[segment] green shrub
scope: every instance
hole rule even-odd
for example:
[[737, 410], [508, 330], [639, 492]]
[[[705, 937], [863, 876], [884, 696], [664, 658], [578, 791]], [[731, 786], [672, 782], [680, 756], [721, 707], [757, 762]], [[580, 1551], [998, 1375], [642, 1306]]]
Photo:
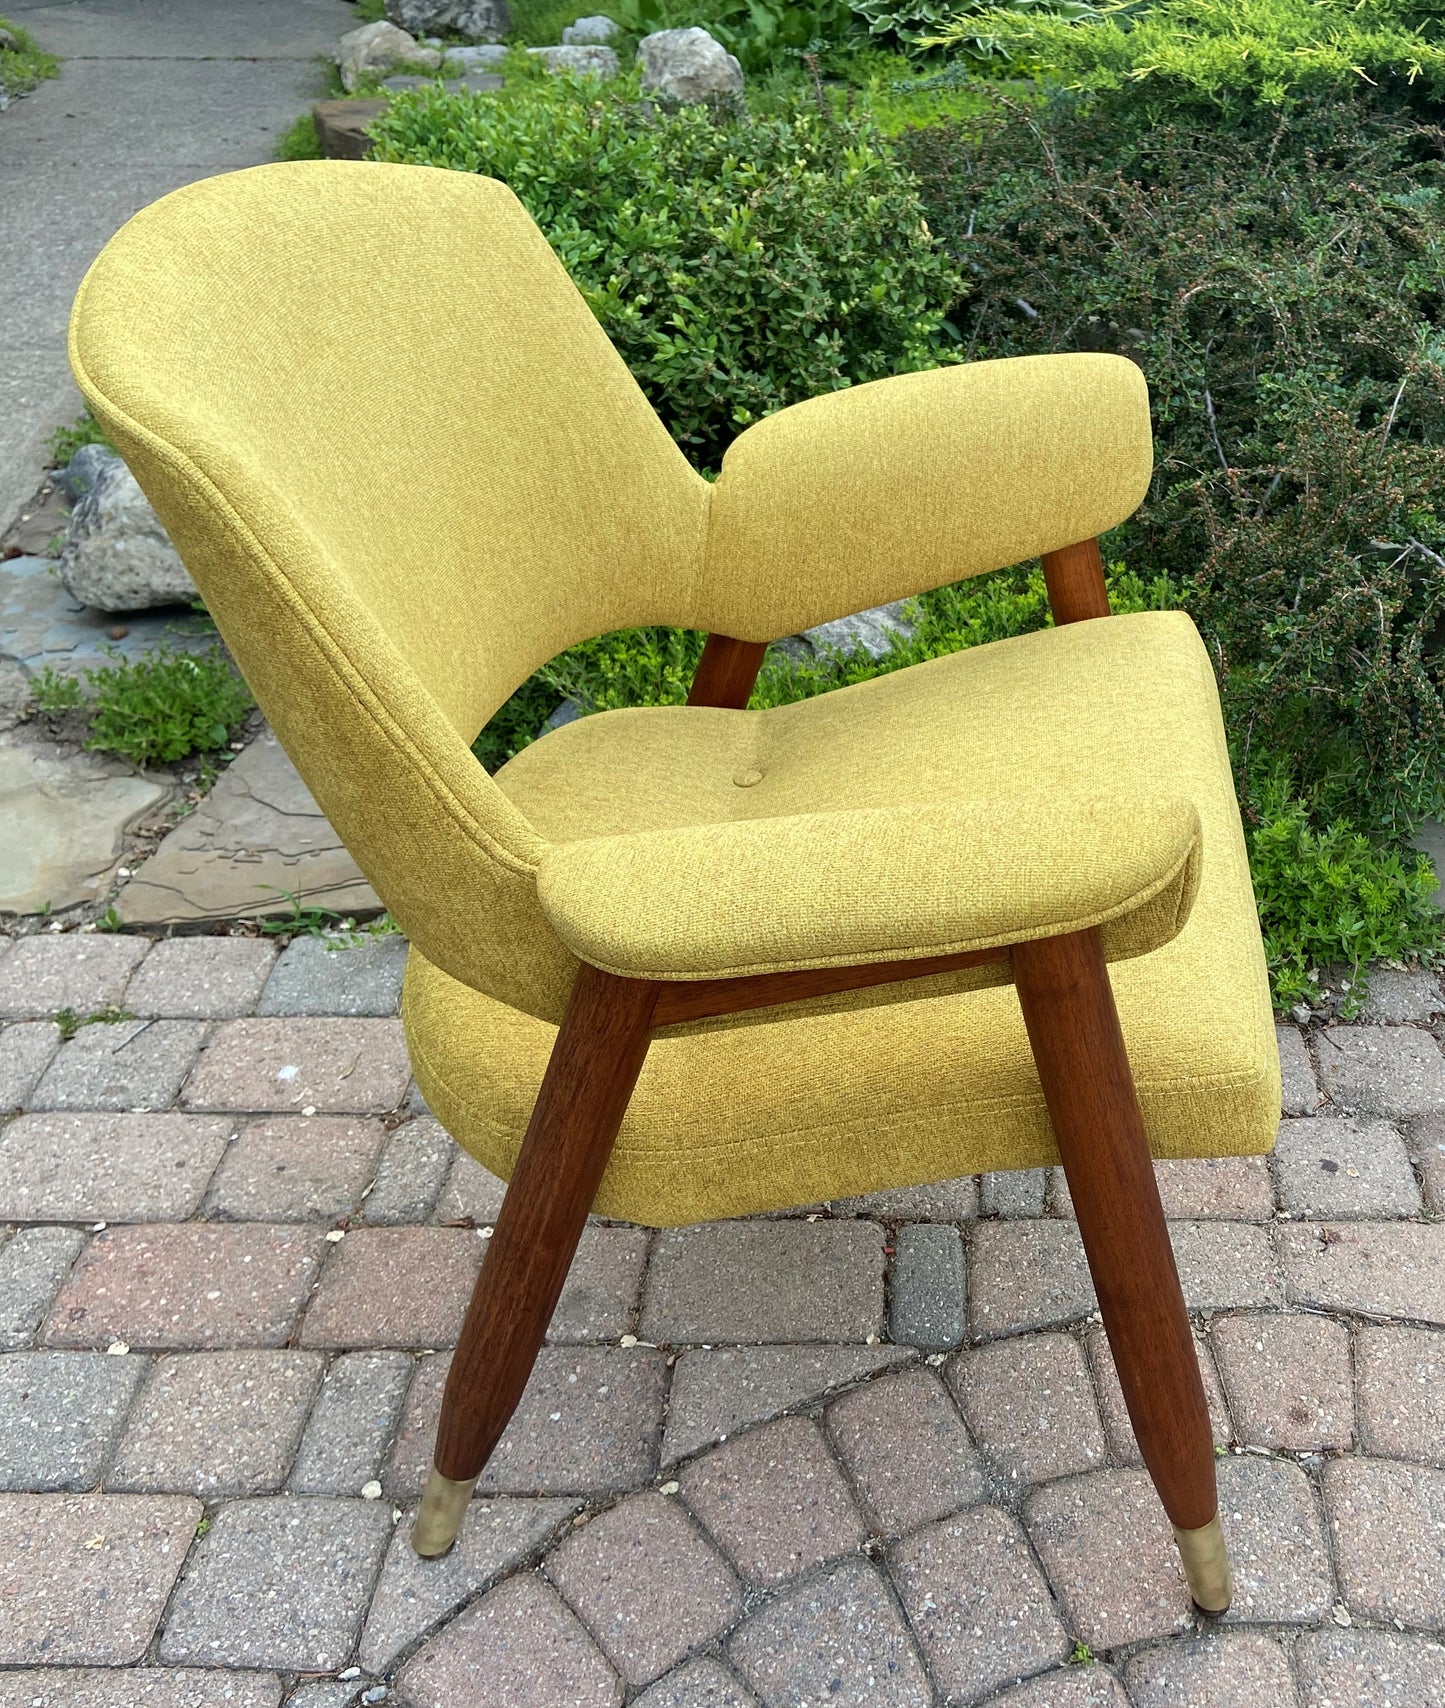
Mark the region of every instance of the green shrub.
[[47, 438], [48, 466], [59, 468], [66, 466], [80, 448], [95, 443], [112, 449], [110, 442], [99, 424], [87, 409], [74, 423], [54, 430]]
[[33, 688], [38, 708], [49, 715], [83, 709], [88, 719], [88, 749], [118, 754], [139, 766], [174, 762], [195, 754], [223, 749], [254, 703], [249, 692], [221, 648], [199, 655], [176, 652], [163, 645], [152, 654], [132, 661], [112, 652], [115, 663], [84, 672], [92, 693], [84, 694], [77, 679], [45, 667]]
[[374, 158], [486, 173], [508, 183], [537, 220], [674, 437], [699, 466], [712, 469], [737, 431], [783, 405], [827, 391], [948, 359], [947, 309], [963, 289], [958, 274], [940, 255], [923, 221], [914, 185], [874, 126], [805, 109], [770, 119], [715, 115], [698, 107], [650, 113], [638, 105], [630, 81], [604, 86], [552, 78], [522, 83], [514, 96], [449, 95], [432, 87], [399, 96], [374, 128]]
[[40, 49], [28, 32], [0, 15], [0, 28], [16, 43], [14, 47], [0, 47], [0, 92], [11, 97], [33, 90], [42, 81], [59, 75], [59, 63], [56, 58]]
[[320, 139], [313, 117], [308, 113], [297, 118], [279, 137], [274, 152], [274, 158], [279, 161], [309, 160], [322, 158]]
[[1415, 87], [1436, 95], [1445, 90], [1445, 46], [1438, 34], [1440, 6], [1429, 0], [1133, 0], [1110, 0], [1098, 10], [1072, 18], [1037, 8], [996, 7], [982, 12], [969, 5], [934, 41], [969, 46], [985, 34], [999, 52], [1070, 87], [1124, 97], [1128, 106], [1168, 107], [1182, 100], [1245, 110], [1257, 102], [1276, 106], [1295, 96], [1353, 94], [1364, 85], [1408, 94]]

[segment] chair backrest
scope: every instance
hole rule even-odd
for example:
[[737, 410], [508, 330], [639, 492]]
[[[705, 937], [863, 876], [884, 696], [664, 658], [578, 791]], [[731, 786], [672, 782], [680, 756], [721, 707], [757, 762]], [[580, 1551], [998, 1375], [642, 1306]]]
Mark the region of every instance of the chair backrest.
[[264, 167], [198, 182], [144, 209], [111, 240], [85, 278], [71, 318], [71, 359], [79, 384], [167, 526], [261, 705], [313, 792], [409, 935], [441, 967], [528, 1010], [554, 1016], [574, 966], [536, 912], [532, 875], [539, 839], [471, 757], [468, 744], [496, 707], [540, 664], [577, 640], [633, 623], [687, 623], [706, 521], [708, 486], [685, 462], [530, 218], [506, 187], [480, 177], [422, 168], [325, 161]]
[[[142, 211], [111, 240], [85, 277], [71, 319], [71, 360], [79, 385], [165, 523], [265, 713], [314, 794], [407, 934], [442, 970], [527, 1012], [558, 1019], [577, 965], [546, 924], [535, 896], [541, 839], [469, 753], [486, 718], [541, 664], [577, 640], [633, 624], [670, 624], [763, 639], [1068, 543], [1127, 516], [1148, 481], [1148, 409], [1137, 368], [1101, 355], [1043, 358], [889, 381], [783, 412], [739, 437], [714, 488], [689, 468], [533, 222], [504, 185], [466, 173], [374, 163], [306, 162], [251, 169], [192, 184]], [[865, 549], [879, 446], [921, 473]]]

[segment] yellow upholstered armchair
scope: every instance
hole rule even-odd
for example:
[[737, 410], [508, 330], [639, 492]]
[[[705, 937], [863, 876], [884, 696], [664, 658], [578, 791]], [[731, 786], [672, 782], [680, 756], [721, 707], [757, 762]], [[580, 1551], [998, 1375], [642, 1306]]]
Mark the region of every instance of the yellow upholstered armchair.
[[[689, 469], [524, 210], [499, 183], [431, 169], [323, 162], [268, 166], [190, 185], [134, 217], [93, 264], [74, 306], [71, 361], [88, 401], [155, 504], [281, 741], [412, 943], [403, 1012], [416, 1075], [439, 1119], [509, 1187], [450, 1373], [416, 1547], [442, 1553], [524, 1388], [589, 1210], [664, 1226], [1062, 1159], [1131, 1418], [1202, 1608], [1221, 1611], [1230, 1596], [1205, 1399], [1149, 1157], [1267, 1151], [1278, 1112], [1278, 1068], [1260, 940], [1211, 666], [1183, 613], [1109, 616], [1095, 537], [1135, 509], [1151, 474], [1147, 400], [1139, 369], [1117, 357], [1073, 355], [978, 364], [882, 381], [787, 408], [739, 436], [713, 486]], [[1057, 625], [766, 712], [744, 709], [766, 642], [809, 625], [1041, 554]], [[688, 706], [611, 712], [556, 730], [488, 778], [469, 751], [478, 729], [536, 667], [579, 639], [639, 623], [687, 626], [711, 633]]]

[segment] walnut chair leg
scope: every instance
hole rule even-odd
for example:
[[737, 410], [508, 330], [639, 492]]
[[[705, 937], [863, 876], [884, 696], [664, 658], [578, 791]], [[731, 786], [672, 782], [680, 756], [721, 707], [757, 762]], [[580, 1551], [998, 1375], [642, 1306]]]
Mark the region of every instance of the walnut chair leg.
[[652, 982], [619, 978], [584, 964], [580, 968], [480, 1273], [446, 1383], [432, 1471], [413, 1532], [413, 1548], [422, 1557], [439, 1557], [453, 1546], [475, 1483], [510, 1419], [529, 1379], [647, 1051], [658, 986]]
[[1202, 1611], [1215, 1617], [1227, 1610], [1233, 1590], [1219, 1514], [1210, 1423], [1198, 1363], [1098, 932], [1088, 931], [1017, 946], [1012, 954], [1015, 983], [1123, 1393], [1143, 1457], [1171, 1523], [1192, 1597]]

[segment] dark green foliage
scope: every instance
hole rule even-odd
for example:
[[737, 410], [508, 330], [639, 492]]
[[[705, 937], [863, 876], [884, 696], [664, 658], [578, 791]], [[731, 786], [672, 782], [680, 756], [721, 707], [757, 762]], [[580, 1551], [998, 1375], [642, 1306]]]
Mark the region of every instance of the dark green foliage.
[[1445, 256], [1438, 135], [1357, 102], [1294, 111], [1236, 129], [1184, 120], [1133, 130], [1067, 99], [1029, 110], [997, 98], [992, 114], [969, 128], [917, 133], [906, 152], [925, 183], [929, 219], [974, 278], [974, 294], [958, 316], [970, 354], [994, 356], [1082, 348], [1122, 350], [1143, 364], [1154, 400], [1157, 472], [1143, 511], [1119, 535], [1124, 556], [1172, 578], [1202, 626], [1217, 662], [1246, 810], [1250, 810], [1256, 759], [1283, 765], [1320, 825], [1342, 815], [1369, 830], [1396, 831], [1445, 805], [1445, 525], [1436, 509], [1445, 481], [1445, 345], [1436, 329]]
[[949, 341], [944, 315], [963, 287], [923, 223], [914, 185], [883, 137], [864, 120], [835, 119], [806, 108], [768, 119], [714, 114], [698, 107], [651, 114], [639, 106], [629, 81], [582, 91], [570, 78], [520, 84], [515, 98], [447, 94], [431, 88], [402, 95], [374, 129], [376, 158], [486, 173], [509, 183], [537, 220], [673, 435], [699, 467], [713, 468], [735, 433], [773, 410], [812, 395], [946, 360]]
[[115, 753], [140, 766], [174, 762], [195, 754], [223, 749], [254, 703], [249, 692], [221, 648], [199, 655], [175, 652], [163, 645], [152, 655], [131, 661], [113, 653], [114, 663], [84, 673], [92, 693], [85, 695], [76, 679], [46, 667], [34, 685], [35, 700], [40, 711], [53, 715], [83, 709], [90, 726], [86, 746], [94, 750]]

